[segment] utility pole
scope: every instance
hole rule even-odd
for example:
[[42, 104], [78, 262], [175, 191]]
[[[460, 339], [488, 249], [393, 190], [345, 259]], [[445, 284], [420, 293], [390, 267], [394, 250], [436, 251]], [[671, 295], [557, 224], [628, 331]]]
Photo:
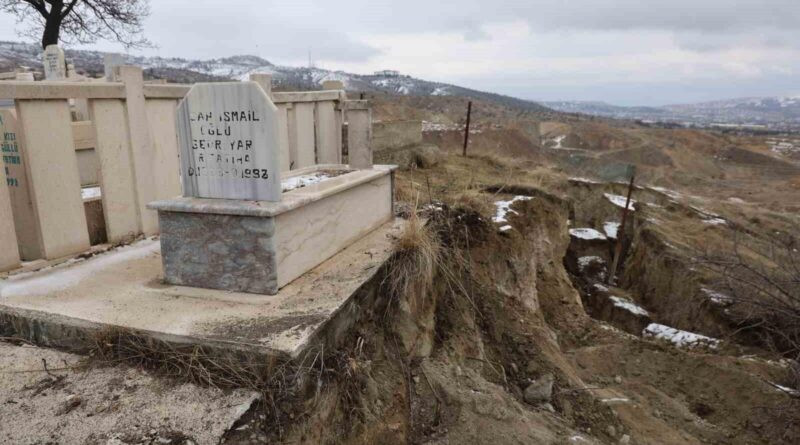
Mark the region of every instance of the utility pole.
[[619, 262], [622, 252], [626, 221], [628, 216], [631, 198], [634, 185], [636, 170], [636, 165], [629, 165], [628, 172], [630, 179], [625, 206], [622, 211], [622, 216], [620, 225], [617, 231], [617, 238], [614, 255], [611, 268], [608, 277], [607, 284], [616, 285], [616, 274]]
[[469, 137], [469, 133], [471, 116], [472, 101], [468, 101], [468, 106], [466, 124], [463, 147], [463, 156], [466, 157], [467, 155], [467, 150]]

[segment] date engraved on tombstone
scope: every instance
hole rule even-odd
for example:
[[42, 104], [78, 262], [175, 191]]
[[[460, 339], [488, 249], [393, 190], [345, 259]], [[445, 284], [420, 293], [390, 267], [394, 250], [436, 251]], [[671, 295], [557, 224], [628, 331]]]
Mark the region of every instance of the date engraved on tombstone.
[[277, 108], [256, 82], [230, 82], [226, 83], [199, 83], [194, 85], [177, 109], [182, 184], [184, 196], [189, 197], [271, 201], [280, 201], [281, 193], [278, 155]]

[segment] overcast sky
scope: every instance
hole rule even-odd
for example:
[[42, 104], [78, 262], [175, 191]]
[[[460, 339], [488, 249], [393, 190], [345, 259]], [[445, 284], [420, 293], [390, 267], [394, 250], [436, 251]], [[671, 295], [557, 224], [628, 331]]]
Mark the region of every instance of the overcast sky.
[[[241, 54], [255, 54], [278, 64], [307, 65], [309, 49], [318, 67], [366, 74], [379, 69], [396, 69], [411, 76], [537, 100], [601, 100], [622, 105], [655, 105], [761, 95], [800, 95], [800, 0], [456, 0], [452, 1], [312, 0], [272, 1], [216, 0], [152, 0], [150, 17], [146, 23], [146, 36], [159, 47], [144, 54], [206, 59]], [[13, 19], [0, 16], [0, 39], [15, 40]], [[95, 49], [120, 51], [120, 47], [100, 42]]]

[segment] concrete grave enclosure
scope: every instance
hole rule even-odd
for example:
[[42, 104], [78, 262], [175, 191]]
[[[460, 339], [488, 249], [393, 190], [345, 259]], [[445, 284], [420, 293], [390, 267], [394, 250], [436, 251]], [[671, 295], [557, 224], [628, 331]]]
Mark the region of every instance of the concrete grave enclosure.
[[[138, 236], [158, 234], [158, 212], [147, 208], [147, 203], [181, 195], [175, 109], [190, 87], [186, 85], [145, 83], [140, 67], [117, 66], [113, 83], [102, 79], [75, 81], [0, 81], [0, 97], [14, 100], [15, 108], [2, 109], [4, 136], [15, 138], [7, 144], [3, 159], [8, 178], [0, 184], [0, 193], [10, 193], [13, 211], [0, 215], [5, 221], [13, 216], [15, 232], [13, 237], [4, 238], [2, 249], [13, 249], [15, 244], [23, 261], [55, 260], [88, 251], [92, 238], [101, 238], [110, 243], [124, 242]], [[285, 172], [321, 163], [342, 164], [342, 126], [349, 114], [344, 91], [329, 91], [270, 93], [277, 110], [280, 170]], [[89, 237], [89, 227], [105, 227], [106, 237]], [[269, 75], [252, 75], [253, 79], [269, 90]], [[86, 207], [81, 194], [81, 186], [90, 187]], [[102, 213], [88, 208], [88, 202], [99, 202]], [[87, 215], [102, 216], [102, 220], [87, 221]], [[356, 133], [368, 134], [370, 129], [361, 127]], [[367, 143], [354, 151], [369, 151]], [[86, 109], [83, 113], [75, 113], [80, 104]], [[18, 265], [6, 265], [4, 271]], [[354, 110], [353, 115], [367, 110]]]
[[[335, 330], [337, 339], [359, 310], [347, 309], [345, 318], [336, 316], [359, 295], [374, 293], [373, 278], [391, 252], [390, 234], [397, 232], [403, 223], [393, 219], [393, 166], [372, 165], [371, 112], [367, 101], [349, 101], [342, 89], [302, 92], [271, 92], [271, 76], [253, 73], [250, 81], [206, 86], [146, 82], [139, 67], [120, 65], [119, 58], [109, 58], [111, 76], [90, 80], [73, 73], [56, 81], [0, 81], [0, 98], [14, 100], [14, 107], [0, 110], [3, 132], [3, 167], [0, 173], [0, 335], [19, 335], [44, 344], [64, 345], [106, 325], [127, 328], [168, 341], [261, 348], [264, 352], [298, 354], [312, 339], [324, 337], [326, 328]], [[201, 165], [192, 150], [200, 126], [192, 126], [192, 89], [210, 89], [215, 99], [197, 103], [219, 121], [219, 111], [238, 111], [223, 125], [201, 136], [244, 150], [253, 155], [234, 159], [239, 182], [202, 185], [195, 174]], [[240, 323], [264, 327], [243, 337], [237, 334]], [[147, 240], [122, 248], [133, 240], [160, 235], [160, 241]], [[140, 314], [141, 305], [153, 308], [150, 315]], [[202, 164], [219, 169], [226, 159], [216, 158], [217, 165]], [[47, 54], [61, 66], [56, 50]]]
[[[196, 84], [178, 106], [178, 129], [184, 197], [150, 203], [149, 207], [159, 211], [165, 280], [174, 284], [275, 295], [279, 289], [371, 231], [392, 219], [392, 167], [373, 167], [371, 161], [369, 146], [369, 131], [353, 142], [349, 166], [338, 164], [312, 166], [294, 172], [285, 183], [281, 183], [279, 161], [278, 110], [265, 92], [254, 82], [234, 83]], [[368, 127], [369, 111], [359, 102], [349, 120], [356, 126], [362, 121]], [[308, 185], [290, 190], [289, 183], [308, 181]]]

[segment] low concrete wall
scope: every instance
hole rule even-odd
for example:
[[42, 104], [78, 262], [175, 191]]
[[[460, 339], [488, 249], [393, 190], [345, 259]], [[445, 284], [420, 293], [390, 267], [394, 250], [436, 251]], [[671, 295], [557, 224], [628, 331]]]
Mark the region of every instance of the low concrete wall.
[[408, 120], [406, 121], [383, 121], [373, 122], [372, 127], [372, 147], [374, 152], [397, 149], [419, 144], [422, 143], [422, 125], [421, 121]]
[[[391, 219], [393, 215], [392, 188], [392, 177], [390, 173], [367, 182], [348, 188], [326, 198], [281, 214], [276, 217], [275, 235], [278, 275], [278, 286], [282, 287]], [[303, 193], [304, 189], [299, 189], [297, 193]]]

